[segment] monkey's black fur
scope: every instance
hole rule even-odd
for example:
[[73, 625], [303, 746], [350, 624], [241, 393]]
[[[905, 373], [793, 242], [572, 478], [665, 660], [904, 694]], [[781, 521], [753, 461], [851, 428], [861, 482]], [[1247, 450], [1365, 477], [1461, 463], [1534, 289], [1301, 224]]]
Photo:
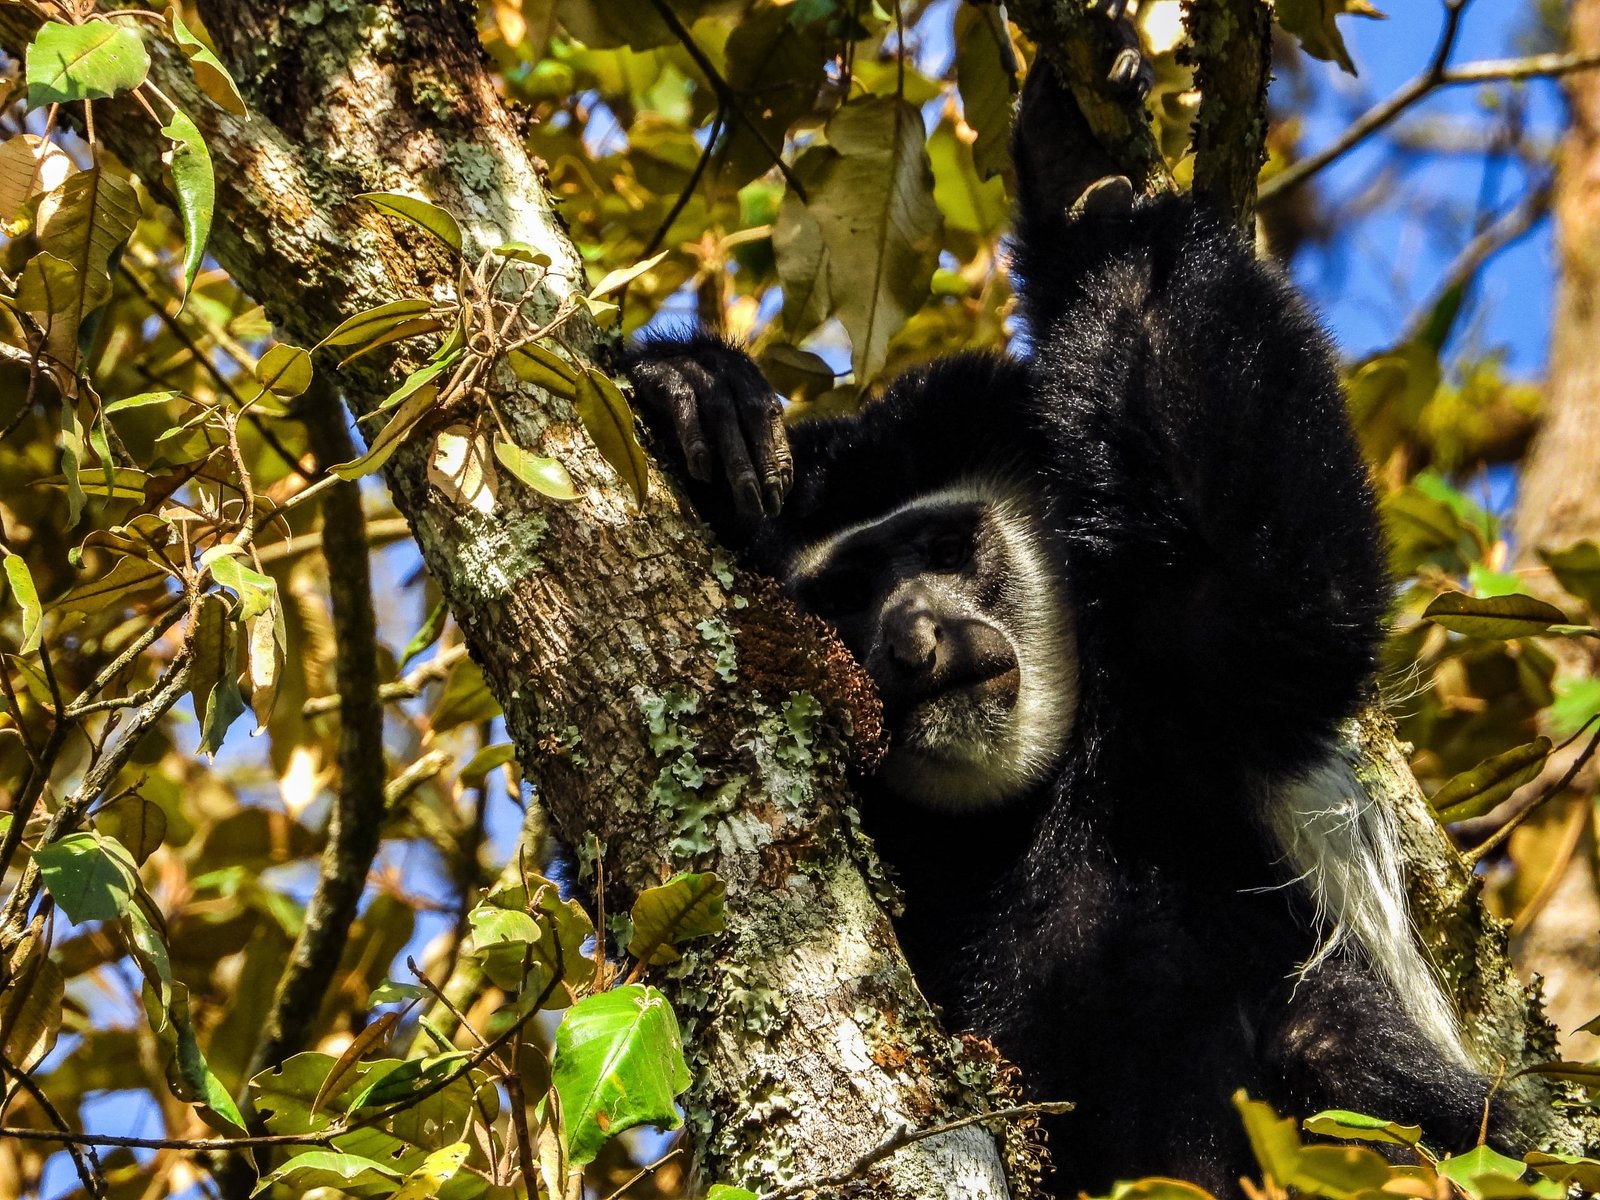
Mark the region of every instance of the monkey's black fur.
[[[1339, 1106], [1422, 1125], [1436, 1145], [1463, 1150], [1476, 1140], [1486, 1085], [1423, 1034], [1376, 970], [1349, 947], [1300, 978], [1318, 940], [1309, 901], [1262, 827], [1262, 780], [1292, 778], [1325, 757], [1336, 726], [1369, 694], [1388, 591], [1371, 490], [1346, 417], [1329, 344], [1297, 295], [1233, 230], [1183, 197], [1138, 201], [1123, 216], [1071, 218], [1049, 179], [1048, 138], [1019, 134], [1020, 214], [1011, 252], [1032, 351], [1025, 360], [958, 354], [902, 376], [857, 415], [793, 429], [794, 487], [778, 515], [741, 523], [724, 487], [690, 481], [697, 509], [756, 566], [782, 575], [793, 549], [975, 474], [1021, 481], [1040, 506], [1048, 552], [1070, 594], [1080, 678], [1067, 749], [1051, 779], [1005, 805], [961, 814], [929, 810], [863, 781], [863, 817], [906, 892], [901, 940], [924, 987], [954, 1029], [982, 1032], [1022, 1068], [1030, 1097], [1074, 1100], [1077, 1111], [1048, 1120], [1060, 1197], [1148, 1174], [1181, 1177], [1228, 1196], [1255, 1167], [1229, 1096], [1239, 1087], [1293, 1115]], [[700, 337], [645, 346], [636, 363], [700, 362], [735, 404], [749, 362], [715, 339]]]

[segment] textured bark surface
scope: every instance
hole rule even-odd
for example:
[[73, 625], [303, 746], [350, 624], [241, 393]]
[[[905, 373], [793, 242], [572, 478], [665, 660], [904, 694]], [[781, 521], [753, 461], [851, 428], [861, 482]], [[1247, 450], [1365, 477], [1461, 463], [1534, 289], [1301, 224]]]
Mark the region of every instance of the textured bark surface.
[[[1553, 206], [1561, 273], [1554, 304], [1544, 421], [1523, 468], [1515, 523], [1519, 564], [1539, 568], [1537, 548], [1559, 549], [1582, 539], [1600, 539], [1600, 74], [1580, 71], [1564, 81], [1572, 119], [1560, 153]], [[1536, 916], [1519, 931], [1515, 948], [1520, 966], [1543, 975], [1549, 1013], [1564, 1032], [1564, 1052], [1568, 1057], [1589, 1058], [1600, 1052], [1600, 1038], [1574, 1031], [1600, 1012], [1600, 892], [1598, 888], [1593, 814], [1576, 818], [1585, 824]], [[1581, 52], [1600, 51], [1600, 0], [1576, 0], [1570, 11], [1570, 50]], [[1565, 675], [1592, 675], [1600, 670], [1600, 646], [1586, 639], [1547, 643]], [[1552, 819], [1566, 820], [1575, 804], [1588, 808], [1597, 776], [1592, 763], [1578, 781], [1581, 794], [1553, 804]], [[1559, 776], [1571, 762], [1563, 755], [1540, 782]]]
[[[657, 476], [644, 514], [591, 448], [569, 408], [506, 377], [498, 403], [520, 445], [565, 461], [585, 498], [564, 506], [507, 486], [492, 518], [459, 507], [427, 483], [424, 437], [413, 437], [387, 467], [387, 482], [505, 712], [522, 763], [566, 837], [589, 862], [603, 848], [613, 912], [677, 867], [713, 867], [728, 880], [729, 933], [663, 981], [687, 1027], [697, 1083], [686, 1104], [707, 1179], [769, 1187], [785, 1179], [840, 1171], [903, 1127], [920, 1128], [980, 1110], [984, 1100], [910, 978], [840, 811], [848, 803], [846, 714], [854, 681], [805, 626], [745, 592]], [[309, 346], [353, 312], [406, 295], [448, 295], [456, 265], [423, 234], [394, 225], [356, 195], [386, 188], [425, 196], [456, 214], [477, 252], [514, 238], [541, 248], [557, 263], [543, 306], [583, 283], [582, 267], [484, 67], [470, 7], [404, 0], [338, 7], [310, 4], [202, 2], [201, 13], [254, 110], [248, 122], [229, 117], [201, 98], [175, 54], [158, 53], [154, 80], [200, 124], [218, 166], [217, 224], [210, 250], [293, 341]], [[1007, 1197], [998, 1139], [975, 1125], [904, 1149], [874, 1171], [872, 1193], [884, 1197]], [[160, 138], [134, 105], [96, 104], [97, 131], [146, 182], [161, 187]], [[355, 411], [371, 411], [400, 377], [372, 366], [337, 377]], [[0, 45], [18, 56], [32, 33], [19, 8], [0, 9]], [[592, 353], [604, 344], [575, 324], [566, 341]]]

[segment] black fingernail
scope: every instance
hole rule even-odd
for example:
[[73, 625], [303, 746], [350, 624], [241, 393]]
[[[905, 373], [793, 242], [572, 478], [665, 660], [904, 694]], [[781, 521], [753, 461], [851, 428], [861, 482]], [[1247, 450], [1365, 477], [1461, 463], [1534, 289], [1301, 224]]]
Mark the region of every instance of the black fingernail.
[[711, 459], [708, 449], [701, 445], [690, 448], [688, 455], [687, 466], [692, 477], [701, 482], [711, 482]]
[[748, 516], [759, 517], [763, 512], [762, 502], [759, 490], [754, 480], [747, 477], [741, 481], [737, 491], [739, 508]]
[[768, 516], [775, 516], [779, 513], [782, 503], [782, 492], [779, 485], [773, 481], [768, 481], [765, 490], [765, 511]]

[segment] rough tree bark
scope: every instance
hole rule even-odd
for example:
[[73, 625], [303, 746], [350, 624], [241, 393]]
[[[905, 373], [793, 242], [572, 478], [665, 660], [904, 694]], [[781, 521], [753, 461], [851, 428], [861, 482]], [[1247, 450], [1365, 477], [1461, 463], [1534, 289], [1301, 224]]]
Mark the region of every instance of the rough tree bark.
[[[1539, 568], [1538, 548], [1559, 549], [1582, 539], [1600, 539], [1600, 482], [1595, 453], [1600, 444], [1600, 73], [1580, 72], [1564, 81], [1571, 119], [1560, 152], [1553, 205], [1561, 275], [1555, 299], [1543, 423], [1523, 468], [1514, 528], [1520, 565]], [[1588, 1058], [1600, 1051], [1600, 1038], [1575, 1031], [1600, 1011], [1600, 891], [1597, 887], [1595, 833], [1590, 801], [1597, 778], [1592, 766], [1580, 776], [1578, 792], [1552, 804], [1548, 820], [1583, 824], [1555, 880], [1539, 889], [1549, 896], [1515, 941], [1518, 961], [1527, 970], [1543, 974], [1549, 1012], [1563, 1030], [1567, 1057]], [[1600, 0], [1577, 0], [1570, 10], [1570, 50], [1600, 52]], [[1565, 640], [1549, 645], [1565, 675], [1591, 675], [1600, 669], [1600, 656], [1593, 642]], [[1565, 758], [1546, 773], [1554, 778], [1569, 765]]]
[[[602, 847], [613, 912], [676, 867], [712, 867], [728, 881], [729, 932], [663, 982], [687, 1028], [696, 1083], [686, 1105], [704, 1178], [767, 1187], [788, 1179], [838, 1173], [904, 1128], [923, 1128], [985, 1109], [982, 1074], [957, 1063], [961, 1051], [939, 1028], [906, 968], [846, 820], [850, 709], [862, 737], [875, 714], [845, 655], [765, 597], [729, 571], [658, 474], [643, 513], [593, 450], [568, 405], [506, 378], [496, 400], [519, 443], [565, 461], [586, 498], [565, 506], [507, 487], [492, 519], [459, 507], [428, 483], [422, 439], [413, 439], [386, 467], [387, 483], [505, 713], [522, 765], [566, 837], [589, 861]], [[249, 120], [233, 119], [202, 98], [176, 54], [157, 53], [154, 81], [199, 123], [218, 165], [217, 224], [210, 249], [243, 289], [262, 303], [286, 339], [310, 345], [354, 312], [407, 295], [450, 294], [456, 266], [425, 238], [394, 227], [356, 195], [391, 188], [425, 196], [455, 213], [478, 251], [515, 239], [540, 247], [557, 264], [539, 301], [548, 313], [584, 276], [516, 121], [495, 95], [468, 6], [413, 0], [345, 6], [211, 0], [200, 11], [253, 108]], [[888, 1198], [1010, 1196], [999, 1138], [978, 1125], [906, 1146], [874, 1170], [873, 1193]], [[97, 104], [97, 133], [145, 182], [161, 187], [160, 137], [134, 104]], [[351, 409], [370, 412], [394, 385], [379, 368], [339, 373]], [[19, 58], [33, 31], [21, 9], [0, 8], [0, 45]], [[605, 340], [575, 321], [565, 339], [589, 355], [603, 354]], [[674, 841], [705, 850], [674, 857]]]

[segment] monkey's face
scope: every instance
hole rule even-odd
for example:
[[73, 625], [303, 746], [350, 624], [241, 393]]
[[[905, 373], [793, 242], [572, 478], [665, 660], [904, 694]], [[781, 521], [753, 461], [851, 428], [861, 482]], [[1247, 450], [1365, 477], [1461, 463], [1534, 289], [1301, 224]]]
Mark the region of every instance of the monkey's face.
[[881, 779], [908, 799], [946, 808], [969, 808], [1004, 802], [1024, 791], [1055, 764], [1067, 739], [1076, 699], [1076, 666], [1071, 617], [1059, 566], [1049, 561], [1036, 519], [1013, 492], [976, 482], [921, 497], [867, 522], [840, 531], [795, 553], [786, 584], [799, 605], [828, 619], [874, 680], [882, 698], [891, 739]]

